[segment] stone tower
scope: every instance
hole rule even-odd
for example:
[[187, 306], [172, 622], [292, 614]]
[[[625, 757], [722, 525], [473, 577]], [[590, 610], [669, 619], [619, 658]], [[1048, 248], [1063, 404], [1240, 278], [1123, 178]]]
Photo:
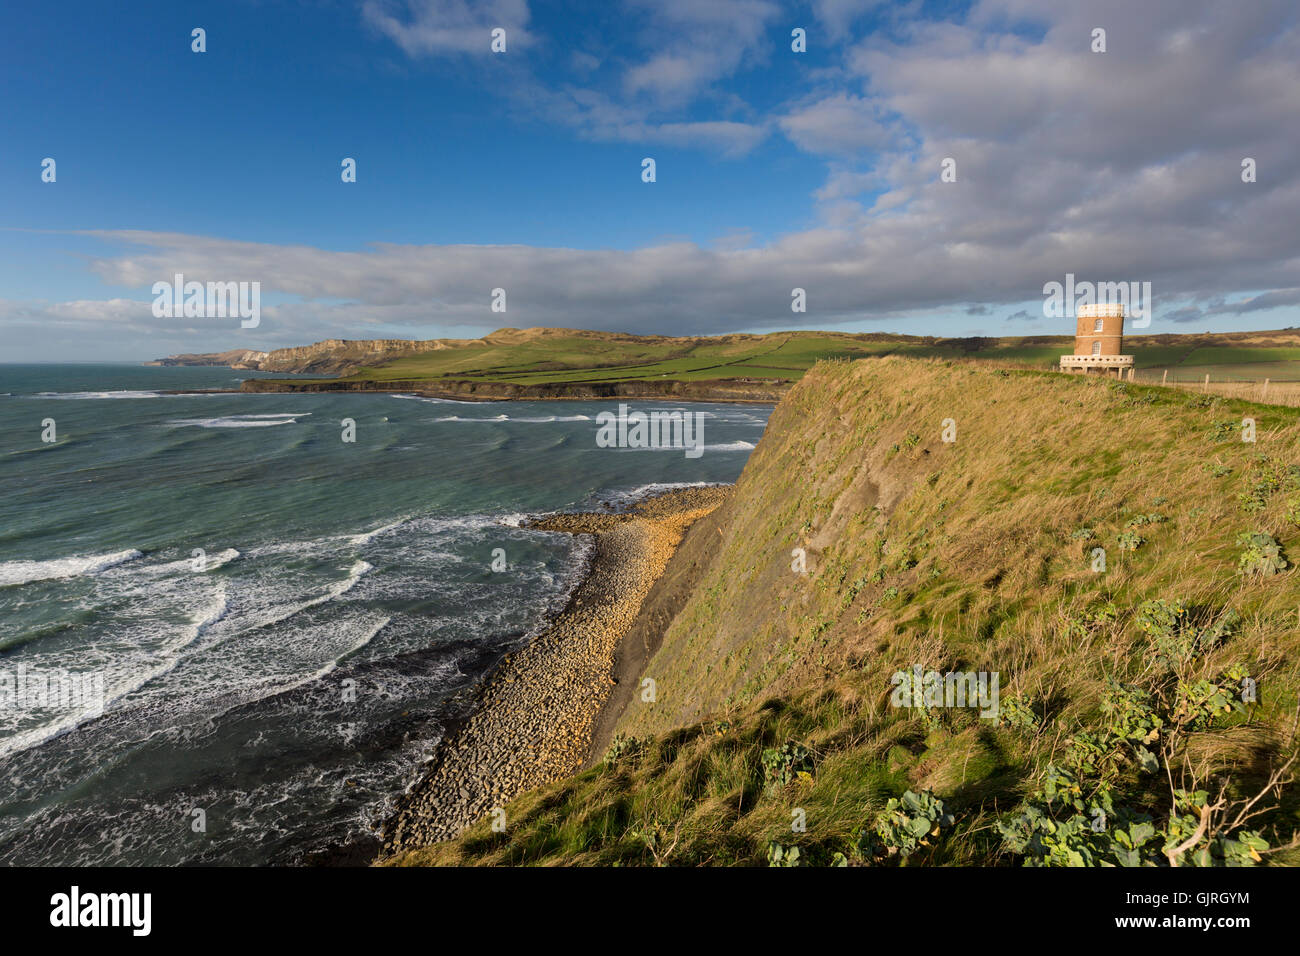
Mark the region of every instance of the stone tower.
[[1074, 354], [1061, 356], [1060, 369], [1064, 371], [1122, 376], [1133, 367], [1133, 356], [1121, 354], [1125, 309], [1122, 304], [1096, 304], [1079, 306]]

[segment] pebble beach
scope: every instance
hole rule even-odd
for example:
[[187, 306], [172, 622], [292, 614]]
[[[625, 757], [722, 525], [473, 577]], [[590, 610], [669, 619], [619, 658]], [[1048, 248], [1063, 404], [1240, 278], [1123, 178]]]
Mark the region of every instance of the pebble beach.
[[728, 495], [730, 487], [693, 487], [670, 491], [639, 503], [626, 513], [566, 513], [533, 520], [528, 526], [543, 530], [595, 535], [595, 549], [589, 573], [555, 621], [525, 647], [505, 657], [481, 690], [477, 706], [467, 719], [440, 743], [424, 777], [404, 795], [383, 827], [381, 857], [452, 838], [522, 793], [577, 772], [588, 759], [596, 718], [615, 685], [613, 674], [618, 648], [650, 591], [691, 524], [713, 511]]

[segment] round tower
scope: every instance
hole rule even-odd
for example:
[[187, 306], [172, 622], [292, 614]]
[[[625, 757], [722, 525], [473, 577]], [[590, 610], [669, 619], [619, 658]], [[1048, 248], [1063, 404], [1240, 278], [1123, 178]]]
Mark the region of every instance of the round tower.
[[1133, 366], [1133, 356], [1122, 354], [1123, 326], [1125, 307], [1121, 304], [1095, 304], [1078, 306], [1074, 354], [1060, 357], [1061, 370], [1077, 372], [1098, 372], [1103, 374], [1121, 376]]

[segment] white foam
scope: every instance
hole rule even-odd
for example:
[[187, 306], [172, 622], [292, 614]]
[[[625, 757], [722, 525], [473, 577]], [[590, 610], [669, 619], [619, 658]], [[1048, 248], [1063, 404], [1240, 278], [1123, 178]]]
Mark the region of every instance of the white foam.
[[410, 516], [405, 516], [394, 521], [369, 531], [354, 535], [349, 538], [350, 542], [355, 545], [363, 545], [369, 542], [375, 538], [387, 532], [398, 528], [408, 520]]
[[240, 557], [241, 553], [237, 549], [229, 548], [215, 554], [205, 556], [202, 572], [195, 572], [193, 564], [193, 559], [189, 557], [159, 564], [144, 565], [136, 569], [132, 569], [133, 573], [149, 575], [159, 575], [185, 572], [190, 573], [206, 573], [216, 569]]
[[746, 451], [753, 450], [757, 445], [743, 440], [739, 440], [734, 442], [703, 446], [705, 451]]
[[474, 423], [485, 422], [492, 423], [509, 421], [519, 423], [546, 423], [592, 421], [591, 417], [586, 415], [558, 416], [530, 417], [512, 417], [503, 414], [486, 418], [478, 417], [444, 416], [433, 420], [440, 423], [458, 422], [463, 423]]
[[408, 394], [398, 393], [389, 393], [389, 397], [400, 399], [411, 400], [433, 404], [483, 405], [482, 402], [465, 401]]
[[[62, 713], [52, 720], [0, 740], [0, 757], [31, 748], [70, 731], [86, 721], [96, 718], [118, 701], [135, 692], [151, 681], [175, 668], [183, 651], [195, 643], [207, 630], [224, 616], [228, 607], [227, 591], [224, 582], [218, 586], [207, 604], [192, 612], [187, 627], [180, 636], [155, 652], [162, 658], [144, 669], [131, 668], [129, 661], [124, 668], [120, 659], [113, 662], [118, 667], [103, 667], [99, 669], [104, 681], [102, 706], [89, 710]], [[37, 667], [36, 670], [73, 670], [61, 667], [49, 668]]]
[[114, 391], [92, 391], [63, 393], [59, 392], [41, 392], [29, 397], [45, 399], [75, 400], [80, 399], [138, 399], [163, 397], [163, 393], [156, 391], [116, 390]]
[[296, 423], [298, 418], [306, 417], [312, 413], [279, 413], [275, 414], [239, 415], [204, 418], [172, 420], [165, 424], [176, 427], [231, 428], [266, 427]]
[[307, 600], [271, 606], [264, 609], [262, 614], [250, 614], [240, 621], [241, 629], [258, 628], [283, 621], [308, 609], [335, 599], [352, 589], [363, 576], [374, 567], [364, 560], [358, 560], [351, 567], [346, 578], [328, 586], [323, 593]]
[[666, 492], [691, 488], [714, 487], [728, 487], [730, 482], [700, 481], [698, 482], [657, 482], [644, 484], [628, 490], [615, 489], [597, 496], [597, 500], [607, 502], [614, 505], [629, 505]]
[[334, 671], [343, 660], [370, 644], [373, 640], [391, 620], [391, 616], [383, 616], [368, 628], [361, 631], [356, 640], [341, 653], [334, 657], [318, 669], [295, 680], [286, 686], [277, 687], [274, 693], [282, 693], [323, 677]]
[[93, 575], [115, 566], [141, 557], [143, 552], [133, 549], [108, 554], [75, 556], [41, 561], [12, 561], [0, 563], [0, 586], [20, 585], [35, 581]]
[[[704, 451], [723, 452], [749, 451], [755, 448], [755, 444], [741, 440], [728, 443], [708, 444], [701, 446], [695, 446]], [[648, 451], [667, 451], [680, 453], [691, 450], [692, 446], [683, 443], [654, 446], [630, 447], [616, 449], [625, 452]]]

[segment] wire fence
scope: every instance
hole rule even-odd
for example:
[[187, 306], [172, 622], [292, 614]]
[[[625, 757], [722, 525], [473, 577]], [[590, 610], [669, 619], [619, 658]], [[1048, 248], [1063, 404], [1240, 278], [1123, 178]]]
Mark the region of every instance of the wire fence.
[[1190, 369], [1179, 369], [1175, 374], [1168, 369], [1149, 368], [1135, 370], [1133, 381], [1145, 384], [1165, 385], [1188, 391], [1291, 407], [1300, 407], [1300, 381], [1273, 381], [1266, 376], [1257, 380], [1244, 380], [1237, 377], [1242, 373], [1240, 368], [1234, 370], [1234, 379], [1215, 381], [1212, 372], [1201, 373], [1196, 379], [1189, 376]]

